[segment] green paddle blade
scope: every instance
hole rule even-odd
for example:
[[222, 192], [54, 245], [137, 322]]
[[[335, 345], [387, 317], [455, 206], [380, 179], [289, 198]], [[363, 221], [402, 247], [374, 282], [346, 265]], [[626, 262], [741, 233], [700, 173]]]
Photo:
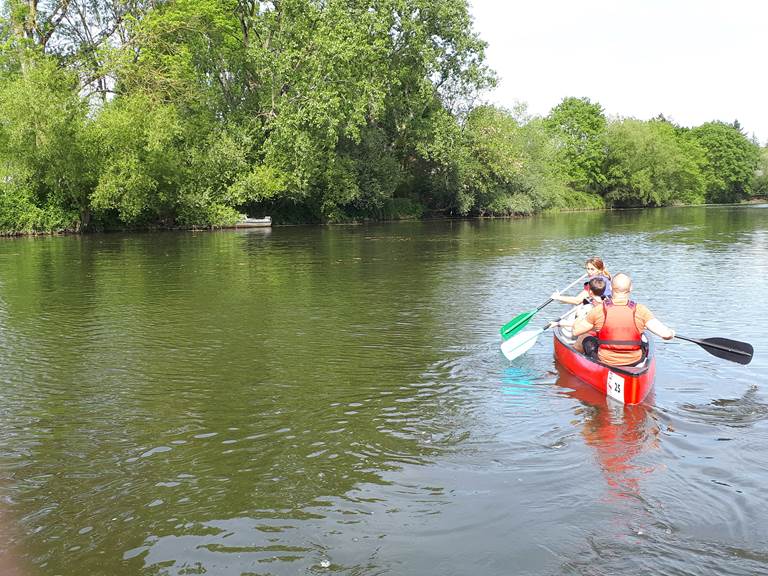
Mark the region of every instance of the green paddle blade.
[[537, 311], [523, 312], [501, 327], [500, 332], [503, 340], [506, 340], [513, 336], [523, 329], [530, 321]]

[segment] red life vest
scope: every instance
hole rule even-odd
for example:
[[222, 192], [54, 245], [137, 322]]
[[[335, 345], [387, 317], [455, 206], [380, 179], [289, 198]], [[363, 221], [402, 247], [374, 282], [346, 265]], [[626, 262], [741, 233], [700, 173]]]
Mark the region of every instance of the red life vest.
[[625, 305], [616, 305], [610, 300], [603, 300], [604, 324], [597, 334], [600, 347], [610, 350], [619, 351], [632, 351], [641, 349], [642, 339], [635, 322], [636, 302], [630, 301]]

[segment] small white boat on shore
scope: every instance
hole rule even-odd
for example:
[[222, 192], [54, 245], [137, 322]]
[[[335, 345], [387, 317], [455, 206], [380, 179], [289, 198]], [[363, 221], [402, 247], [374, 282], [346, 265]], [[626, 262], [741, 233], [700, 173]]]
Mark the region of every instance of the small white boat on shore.
[[270, 216], [267, 216], [263, 218], [255, 218], [245, 217], [238, 221], [234, 226], [236, 228], [254, 228], [271, 227], [272, 221]]

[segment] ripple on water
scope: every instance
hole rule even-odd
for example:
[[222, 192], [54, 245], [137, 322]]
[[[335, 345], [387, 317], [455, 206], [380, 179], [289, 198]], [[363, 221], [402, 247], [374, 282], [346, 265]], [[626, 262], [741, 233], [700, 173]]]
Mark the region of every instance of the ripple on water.
[[[0, 244], [0, 365], [0, 474], [4, 515], [20, 527], [13, 541], [24, 545], [40, 570], [58, 574], [217, 573], [483, 574], [766, 573], [765, 517], [766, 400], [762, 392], [764, 330], [754, 318], [766, 315], [765, 211], [695, 208], [547, 216], [523, 220], [277, 229], [269, 236], [216, 234], [118, 235]], [[752, 342], [758, 350], [750, 367], [731, 366], [691, 343], [660, 344], [656, 396], [636, 409], [612, 406], [554, 371], [551, 337], [542, 336], [524, 356], [508, 363], [499, 352], [498, 326], [523, 310], [532, 310], [579, 272], [586, 254], [604, 255], [612, 271], [626, 270], [634, 276], [637, 297], [667, 323], [691, 337], [726, 336]], [[566, 310], [553, 304], [538, 314], [536, 327]]]

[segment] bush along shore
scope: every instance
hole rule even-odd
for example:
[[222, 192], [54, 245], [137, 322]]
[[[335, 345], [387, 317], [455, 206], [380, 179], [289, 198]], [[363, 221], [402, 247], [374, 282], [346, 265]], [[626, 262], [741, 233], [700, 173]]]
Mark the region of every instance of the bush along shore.
[[692, 128], [681, 127], [661, 115], [653, 119], [607, 118], [599, 102], [567, 96], [544, 117], [528, 115], [523, 105], [511, 110], [480, 104], [483, 92], [494, 85], [495, 76], [484, 63], [485, 44], [474, 31], [465, 0], [378, 0], [374, 2], [295, 0], [248, 2], [233, 0], [192, 0], [72, 3], [7, 0], [0, 9], [0, 234], [223, 227], [235, 225], [242, 212], [255, 217], [271, 215], [275, 224], [353, 222], [431, 217], [516, 216], [548, 211], [739, 202], [768, 194], [768, 153], [733, 120], [709, 122]]

